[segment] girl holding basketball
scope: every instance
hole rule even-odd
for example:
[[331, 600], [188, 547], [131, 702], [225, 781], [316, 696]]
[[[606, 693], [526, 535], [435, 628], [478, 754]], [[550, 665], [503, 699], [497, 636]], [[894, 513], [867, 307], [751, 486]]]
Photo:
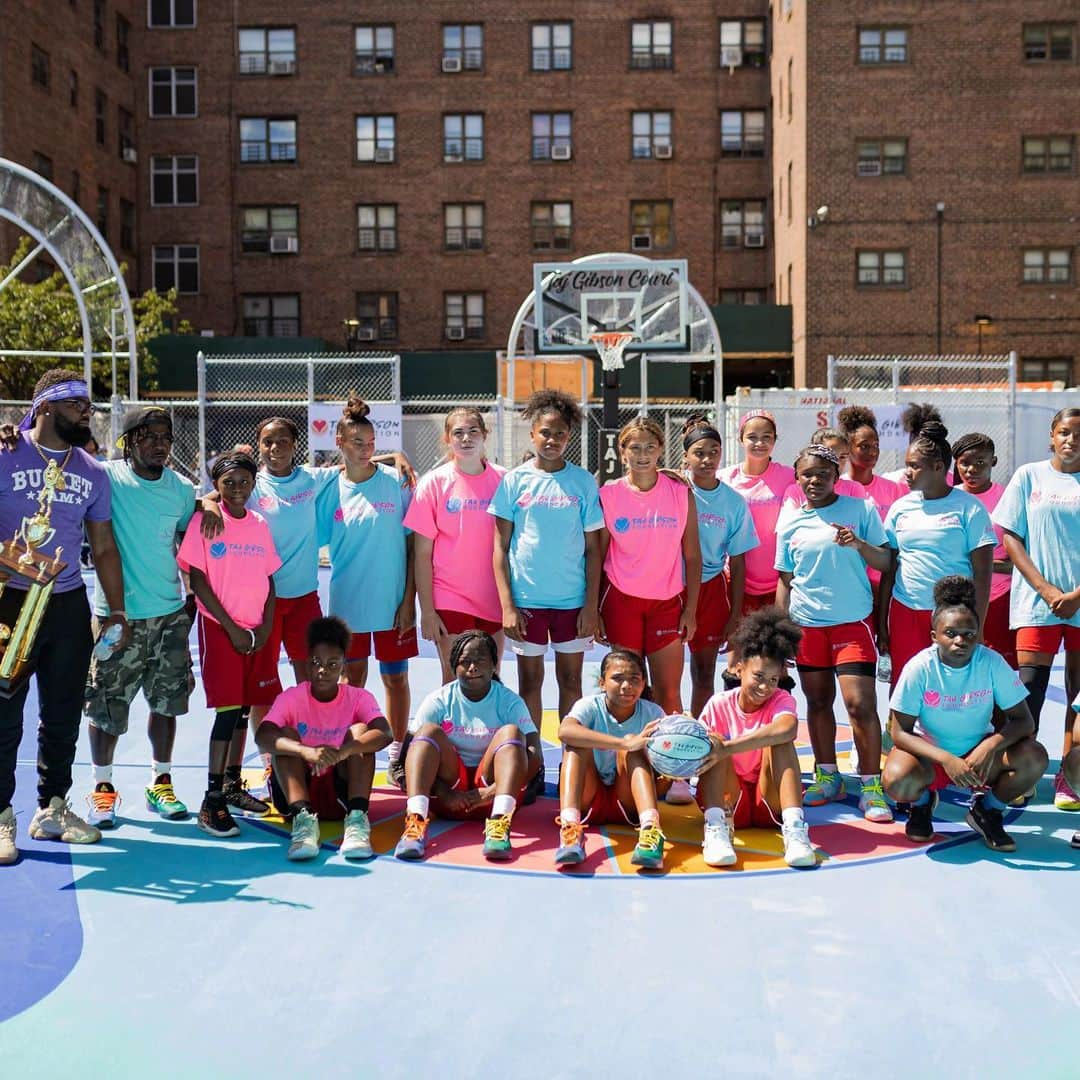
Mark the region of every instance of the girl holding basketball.
[[777, 608], [759, 609], [744, 618], [734, 636], [741, 658], [738, 664], [739, 686], [716, 694], [706, 705], [699, 720], [710, 730], [713, 748], [698, 777], [697, 800], [705, 816], [703, 851], [705, 862], [712, 866], [733, 865], [737, 860], [731, 833], [734, 828], [781, 828], [785, 862], [792, 867], [815, 866], [816, 859], [803, 813], [800, 767], [795, 745], [798, 726], [795, 699], [778, 685], [797, 651], [803, 633]]
[[722, 442], [719, 432], [703, 417], [690, 417], [683, 428], [684, 468], [690, 480], [696, 505], [699, 541], [702, 555], [702, 582], [697, 604], [695, 633], [689, 641], [692, 687], [691, 712], [697, 716], [715, 691], [715, 669], [719, 650], [731, 637], [740, 618], [745, 585], [745, 553], [757, 546], [758, 540], [745, 499], [716, 477], [721, 458]]
[[890, 699], [890, 721], [894, 745], [885, 763], [885, 786], [892, 798], [910, 804], [906, 833], [910, 841], [924, 843], [933, 840], [932, 816], [939, 789], [953, 784], [973, 791], [967, 822], [993, 851], [1015, 851], [1016, 844], [1003, 827], [1003, 815], [1009, 802], [1026, 792], [1042, 775], [1048, 761], [1045, 749], [1034, 739], [1034, 724], [1026, 703], [1027, 693], [1018, 675], [997, 652], [978, 643], [979, 619], [975, 588], [970, 578], [946, 575], [933, 589], [932, 644], [918, 653], [904, 669]]
[[540, 767], [540, 758], [526, 754], [525, 738], [536, 731], [524, 700], [497, 681], [498, 650], [493, 636], [481, 630], [469, 629], [455, 637], [449, 659], [455, 678], [425, 698], [409, 725], [411, 734], [405, 762], [407, 791], [405, 827], [394, 853], [398, 859], [418, 860], [424, 857], [429, 811], [439, 817], [457, 820], [485, 819], [483, 857], [497, 861], [511, 859], [510, 822], [528, 781]]
[[631, 864], [650, 869], [662, 868], [665, 839], [660, 829], [657, 794], [668, 782], [657, 778], [644, 751], [664, 712], [663, 708], [643, 697], [646, 687], [646, 665], [639, 654], [616, 646], [604, 657], [600, 670], [600, 692], [584, 697], [573, 706], [560, 725], [559, 736], [564, 748], [560, 780], [560, 845], [554, 858], [557, 865], [579, 864], [585, 857], [583, 837], [586, 824], [626, 824], [640, 828]]
[[1080, 692], [1080, 475], [1080, 408], [1064, 408], [1054, 415], [1050, 428], [1050, 460], [1022, 465], [1013, 475], [994, 511], [994, 522], [1004, 530], [1004, 545], [1013, 565], [1009, 624], [1015, 631], [1020, 677], [1028, 691], [1031, 711], [1037, 730], [1054, 657], [1064, 645], [1066, 716], [1061, 769], [1055, 777], [1055, 807], [1080, 812], [1080, 740], [1073, 725], [1080, 727], [1080, 719], [1069, 708]]
[[836, 764], [836, 727], [834, 706], [838, 681], [862, 768], [859, 807], [868, 821], [888, 823], [893, 816], [884, 796], [880, 781], [881, 731], [877, 713], [875, 678], [877, 652], [868, 619], [874, 605], [866, 567], [885, 570], [891, 562], [881, 521], [871, 501], [835, 493], [841, 465], [835, 454], [823, 445], [806, 446], [794, 464], [806, 506], [786, 505], [777, 524], [776, 566], [779, 572], [778, 605], [802, 630], [796, 662], [808, 706], [807, 719], [815, 760], [815, 775], [804, 796], [805, 805], [821, 805], [846, 798], [844, 783]]

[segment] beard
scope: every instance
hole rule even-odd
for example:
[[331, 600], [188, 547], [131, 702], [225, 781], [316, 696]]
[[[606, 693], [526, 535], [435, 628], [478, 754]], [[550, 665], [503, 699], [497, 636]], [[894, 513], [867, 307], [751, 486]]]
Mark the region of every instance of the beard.
[[58, 437], [73, 446], [84, 447], [92, 437], [92, 433], [89, 427], [76, 422], [72, 422], [58, 412], [54, 412], [53, 415], [55, 431]]

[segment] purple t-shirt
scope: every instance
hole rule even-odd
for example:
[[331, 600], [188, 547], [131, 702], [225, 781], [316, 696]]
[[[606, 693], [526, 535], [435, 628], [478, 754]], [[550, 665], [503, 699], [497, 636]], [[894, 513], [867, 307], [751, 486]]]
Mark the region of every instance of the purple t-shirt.
[[[111, 493], [107, 473], [101, 465], [80, 448], [73, 448], [63, 472], [66, 490], [55, 492], [51, 508], [52, 537], [37, 549], [45, 555], [54, 555], [58, 546], [63, 549], [60, 558], [68, 564], [56, 581], [53, 592], [62, 593], [84, 587], [79, 558], [83, 540], [83, 520], [104, 521], [111, 519]], [[0, 452], [0, 539], [7, 542], [19, 531], [23, 519], [36, 513], [46, 464], [26, 433], [20, 433], [18, 448], [12, 452]], [[62, 463], [67, 451], [58, 452], [42, 449], [47, 459]], [[10, 588], [27, 587], [21, 579], [13, 578]]]

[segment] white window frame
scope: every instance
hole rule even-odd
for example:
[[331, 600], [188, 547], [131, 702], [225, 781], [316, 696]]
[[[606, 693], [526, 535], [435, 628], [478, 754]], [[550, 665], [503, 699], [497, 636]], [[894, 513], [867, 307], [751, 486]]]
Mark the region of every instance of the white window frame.
[[[358, 336], [360, 340], [389, 341], [396, 341], [400, 333], [400, 294], [396, 291], [369, 291], [365, 290], [356, 292], [354, 300], [358, 330], [372, 330], [371, 336]], [[360, 297], [373, 297], [375, 301], [375, 311], [373, 315], [360, 313]], [[384, 301], [390, 301], [386, 306], [387, 311], [392, 313], [383, 313]]]
[[198, 24], [198, 7], [197, 0], [191, 0], [192, 12], [192, 23], [176, 23], [176, 12], [177, 0], [169, 0], [170, 6], [170, 21], [166, 23], [154, 23], [151, 18], [153, 6], [153, 0], [147, 0], [147, 27], [151, 29], [194, 29]]
[[[162, 245], [154, 244], [151, 257], [153, 288], [162, 293], [174, 286], [162, 286], [157, 277], [159, 264], [171, 264], [174, 284], [178, 295], [198, 295], [201, 290], [200, 246], [196, 244], [168, 244]], [[196, 276], [196, 288], [192, 290], [180, 290], [180, 266], [181, 262], [187, 264], [194, 263]], [[194, 258], [189, 256], [182, 259], [180, 255], [181, 249], [194, 250]], [[161, 256], [166, 252], [171, 252], [171, 256], [167, 258]]]
[[[197, 118], [199, 114], [198, 68], [193, 65], [151, 67], [148, 71], [149, 117], [154, 118], [189, 119]], [[155, 83], [154, 79], [155, 73], [166, 71], [170, 73], [169, 86], [171, 102], [171, 111], [159, 113], [154, 110]], [[177, 95], [179, 83], [177, 73], [181, 71], [188, 71], [192, 73], [191, 85], [193, 92], [193, 111], [189, 113], [177, 113]]]
[[[765, 247], [766, 227], [766, 199], [723, 199], [721, 203], [721, 249], [727, 251], [741, 250], [745, 247], [760, 248]], [[747, 238], [760, 237], [761, 243], [748, 243]]]
[[[859, 138], [856, 144], [856, 175], [863, 178], [906, 175], [908, 170], [908, 141], [905, 137]], [[894, 148], [899, 145], [904, 152], [899, 157], [894, 153], [886, 153], [887, 148]], [[902, 168], [898, 169], [888, 167], [890, 162], [894, 163], [898, 160], [902, 162]], [[870, 169], [862, 163], [876, 162], [876, 170]]]

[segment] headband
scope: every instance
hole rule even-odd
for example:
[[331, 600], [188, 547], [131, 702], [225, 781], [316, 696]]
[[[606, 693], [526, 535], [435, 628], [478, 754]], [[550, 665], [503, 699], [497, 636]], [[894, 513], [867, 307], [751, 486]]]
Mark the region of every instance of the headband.
[[746, 413], [740, 418], [738, 430], [740, 435], [745, 427], [752, 419], [763, 418], [769, 421], [773, 425], [774, 433], [777, 429], [776, 419], [771, 411], [764, 409], [755, 409]]
[[837, 454], [831, 449], [823, 445], [812, 444], [803, 449], [799, 455], [799, 459], [808, 456], [817, 457], [829, 462], [839, 470], [840, 468], [840, 460]]
[[211, 471], [211, 478], [214, 482], [228, 471], [235, 468], [247, 469], [253, 477], [257, 476], [257, 467], [251, 457], [246, 454], [227, 453], [220, 456], [214, 461]]
[[45, 402], [80, 398], [89, 400], [90, 395], [87, 384], [83, 381], [78, 379], [74, 379], [54, 384], [43, 390], [33, 398], [29, 412], [23, 417], [18, 426], [18, 431], [25, 431], [32, 427], [40, 406]]
[[683, 441], [684, 451], [688, 451], [693, 443], [702, 439], [709, 438], [714, 440], [722, 444], [722, 439], [718, 431], [708, 424], [703, 424], [694, 428], [684, 436]]

